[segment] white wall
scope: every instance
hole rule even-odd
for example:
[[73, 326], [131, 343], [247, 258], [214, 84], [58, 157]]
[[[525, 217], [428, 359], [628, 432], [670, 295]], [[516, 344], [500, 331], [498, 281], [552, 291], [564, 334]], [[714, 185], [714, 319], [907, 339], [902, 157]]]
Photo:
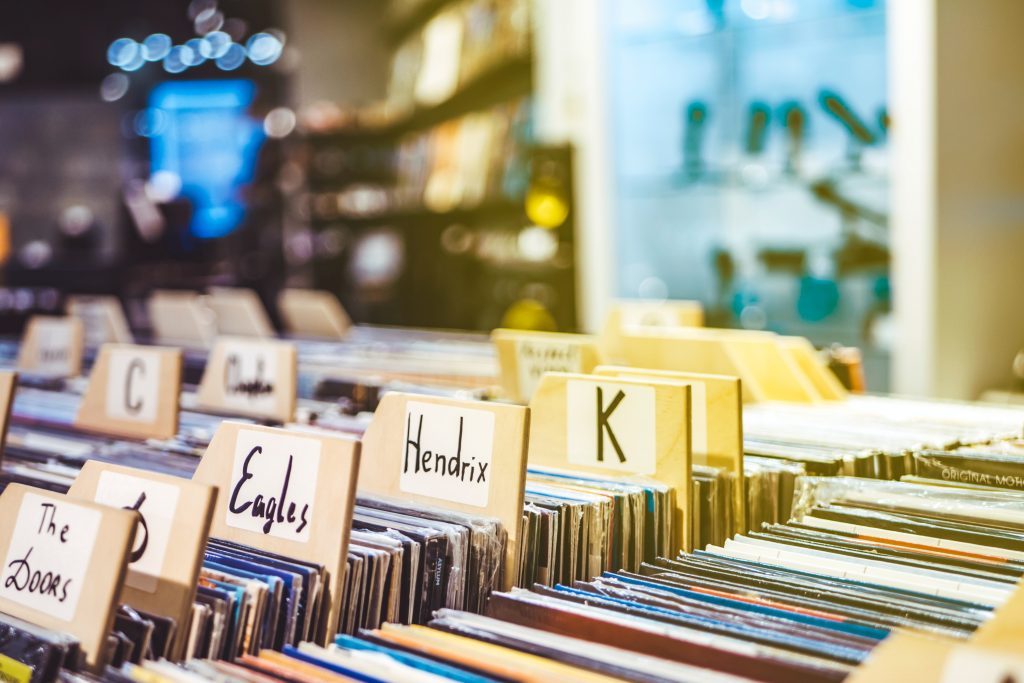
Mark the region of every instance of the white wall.
[[536, 69], [535, 92], [537, 107], [537, 136], [542, 143], [571, 143], [574, 147], [576, 218], [577, 300], [578, 318], [582, 332], [597, 332], [602, 324], [614, 291], [615, 270], [611, 253], [613, 233], [612, 175], [606, 59], [608, 3], [604, 0], [534, 0]]
[[975, 398], [984, 390], [1008, 385], [1013, 354], [1024, 345], [1024, 316], [1017, 299], [1024, 290], [1024, 59], [1024, 43], [1019, 32], [1024, 24], [1024, 4], [1018, 0], [890, 0], [894, 145], [893, 189], [894, 287], [897, 336], [893, 359], [893, 387], [896, 392], [958, 398]]

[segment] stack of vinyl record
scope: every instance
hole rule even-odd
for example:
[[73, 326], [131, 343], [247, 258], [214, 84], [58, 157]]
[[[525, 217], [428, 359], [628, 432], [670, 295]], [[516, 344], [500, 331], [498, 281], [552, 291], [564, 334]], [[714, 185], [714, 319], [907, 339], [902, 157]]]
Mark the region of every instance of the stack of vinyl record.
[[945, 450], [966, 446], [978, 446], [1020, 437], [1022, 428], [1020, 411], [1010, 408], [965, 402], [916, 400], [888, 397], [851, 395], [845, 401], [816, 405], [773, 403], [746, 406], [744, 412], [744, 441], [746, 454], [803, 463], [809, 474], [826, 476], [843, 475], [891, 479], [914, 474], [918, 460], [914, 454], [927, 450]]

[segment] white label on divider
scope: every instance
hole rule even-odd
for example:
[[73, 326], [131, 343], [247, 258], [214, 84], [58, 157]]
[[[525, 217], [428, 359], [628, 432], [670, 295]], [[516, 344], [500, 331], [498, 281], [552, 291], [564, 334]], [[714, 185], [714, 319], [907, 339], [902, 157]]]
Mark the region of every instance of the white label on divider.
[[45, 497], [29, 492], [24, 494], [18, 513], [10, 544], [0, 577], [0, 596], [66, 622], [73, 620], [80, 597], [85, 588], [84, 582], [98, 534], [102, 516], [99, 511], [57, 499]]
[[156, 421], [159, 396], [159, 387], [161, 375], [161, 354], [153, 351], [126, 349], [115, 349], [110, 352], [108, 381], [106, 395], [106, 417], [121, 420], [148, 423]]
[[72, 374], [71, 361], [72, 325], [67, 319], [39, 319], [34, 324], [36, 351], [37, 356], [34, 371], [40, 375], [59, 376], [68, 376]]
[[567, 441], [568, 459], [569, 463], [639, 474], [654, 474], [657, 466], [655, 406], [656, 394], [654, 387], [619, 384], [612, 382], [599, 382], [568, 380], [567, 385]]
[[230, 407], [269, 412], [275, 409], [279, 382], [278, 371], [278, 350], [275, 345], [256, 342], [232, 341], [225, 344], [225, 367], [223, 380], [225, 403]]
[[707, 394], [706, 385], [700, 382], [689, 383], [691, 400], [691, 449], [693, 454], [697, 459], [695, 464], [705, 464], [708, 453], [708, 441]]
[[230, 491], [222, 491], [220, 495], [228, 495], [227, 526], [298, 542], [308, 542], [310, 534], [309, 525], [313, 518], [321, 445], [319, 439], [242, 429], [237, 434]]
[[484, 508], [488, 503], [494, 440], [495, 417], [493, 412], [444, 405], [407, 401], [405, 413], [405, 429], [399, 486], [401, 491]]
[[168, 483], [154, 481], [117, 472], [105, 471], [100, 473], [95, 494], [95, 502], [109, 506], [138, 511], [141, 517], [133, 547], [126, 579], [126, 583], [140, 590], [152, 593], [157, 589], [171, 537], [180, 492], [178, 487]]
[[566, 342], [537, 340], [519, 340], [514, 344], [517, 360], [519, 395], [527, 399], [532, 396], [542, 376], [548, 372], [557, 372], [578, 373], [582, 372], [582, 355], [580, 345]]

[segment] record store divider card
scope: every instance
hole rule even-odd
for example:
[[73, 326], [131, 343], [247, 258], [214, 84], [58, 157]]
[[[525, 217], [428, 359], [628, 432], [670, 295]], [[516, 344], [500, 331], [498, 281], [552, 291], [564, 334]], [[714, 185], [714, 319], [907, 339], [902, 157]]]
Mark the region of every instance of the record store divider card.
[[91, 371], [88, 387], [84, 395], [75, 422], [77, 428], [120, 437], [170, 439], [177, 435], [182, 366], [182, 352], [178, 349], [122, 344], [103, 344]]
[[67, 314], [83, 322], [85, 345], [90, 348], [97, 348], [105, 343], [133, 343], [133, 337], [123, 309], [118, 298], [114, 296], [73, 295], [68, 298], [66, 305]]
[[565, 373], [549, 373], [544, 376], [530, 404], [533, 417], [529, 445], [529, 464], [603, 474], [617, 473], [650, 477], [675, 489], [674, 544], [677, 548], [690, 550], [689, 510], [691, 489], [690, 414], [691, 387], [684, 383], [665, 380], [627, 379]]
[[1024, 680], [1024, 657], [1019, 644], [1020, 633], [1016, 634], [1017, 641], [1012, 647], [994, 648], [976, 643], [977, 637], [971, 638], [968, 642], [935, 634], [923, 634], [907, 630], [894, 632], [872, 651], [868, 658], [846, 679], [847, 683], [905, 683], [910, 680], [916, 683], [1009, 683]]
[[359, 490], [365, 493], [498, 519], [505, 528], [508, 540], [504, 565], [503, 590], [511, 590], [517, 575], [520, 529], [523, 507], [530, 411], [527, 407], [390, 392], [383, 397], [363, 438], [364, 459], [359, 474]]
[[19, 350], [17, 361], [17, 369], [26, 373], [43, 376], [64, 378], [78, 376], [81, 372], [84, 341], [84, 329], [80, 319], [69, 317], [33, 316], [28, 322]]
[[222, 335], [232, 335], [246, 337], [265, 338], [274, 337], [274, 329], [258, 295], [255, 291], [245, 288], [215, 287], [209, 289], [209, 293], [204, 299], [205, 304], [212, 310], [215, 316], [218, 333]]
[[224, 421], [220, 424], [192, 479], [220, 488], [209, 536], [255, 547], [261, 550], [325, 566], [330, 573], [330, 611], [317, 640], [325, 643], [337, 625], [342, 596], [341, 587], [347, 562], [348, 544], [360, 455], [359, 440]]
[[823, 400], [813, 384], [789, 353], [783, 350], [777, 335], [769, 332], [678, 327], [674, 328], [634, 328], [623, 331], [618, 356], [610, 356], [617, 362], [631, 366], [674, 371], [706, 373], [740, 377], [743, 382], [744, 400], [750, 402], [774, 400], [802, 403], [816, 403]]
[[586, 335], [562, 333], [521, 331], [508, 329], [495, 329], [492, 334], [500, 366], [502, 391], [506, 397], [524, 404], [529, 402], [542, 376], [548, 372], [590, 373], [601, 360], [595, 338]]
[[796, 336], [781, 336], [777, 338], [783, 350], [804, 373], [824, 400], [836, 401], [845, 399], [848, 394], [847, 390], [818, 354], [813, 345], [807, 338]]
[[267, 340], [254, 340], [236, 337], [224, 337], [217, 340], [210, 355], [197, 392], [197, 402], [205, 409], [256, 418], [272, 420], [283, 423], [292, 420], [295, 410], [297, 390], [297, 353], [295, 345], [286, 342]]
[[177, 626], [175, 640], [167, 652], [168, 658], [179, 659], [183, 656], [188, 634], [188, 624], [217, 494], [217, 488], [204, 483], [118, 465], [87, 461], [69, 491], [69, 496], [119, 508], [135, 510], [140, 516], [140, 523], [131, 553], [125, 582], [120, 594], [121, 601], [139, 610], [173, 619]]
[[342, 339], [347, 335], [352, 324], [348, 315], [334, 294], [323, 290], [293, 289], [283, 289], [279, 295], [277, 302], [278, 311], [288, 332], [293, 335], [309, 338]]
[[623, 334], [640, 329], [686, 327], [702, 327], [704, 323], [704, 313], [703, 306], [699, 301], [685, 300], [621, 300], [613, 303], [606, 316], [600, 335], [602, 349], [610, 359], [621, 360]]
[[731, 472], [735, 478], [734, 495], [734, 518], [736, 522], [735, 533], [747, 532], [743, 459], [742, 406], [742, 387], [740, 378], [717, 375], [654, 370], [616, 366], [598, 366], [593, 374], [623, 378], [665, 380], [687, 384], [691, 389], [691, 442], [692, 464], [713, 466]]
[[9, 484], [0, 497], [0, 611], [45, 628], [69, 634], [79, 639], [89, 667], [95, 670], [101, 666], [107, 636], [111, 629], [138, 517], [135, 512], [99, 505], [19, 484]]
[[0, 462], [2, 462], [3, 453], [3, 449], [6, 439], [7, 431], [10, 421], [11, 410], [13, 405], [13, 398], [14, 392], [17, 382], [17, 373], [8, 371], [0, 371]]

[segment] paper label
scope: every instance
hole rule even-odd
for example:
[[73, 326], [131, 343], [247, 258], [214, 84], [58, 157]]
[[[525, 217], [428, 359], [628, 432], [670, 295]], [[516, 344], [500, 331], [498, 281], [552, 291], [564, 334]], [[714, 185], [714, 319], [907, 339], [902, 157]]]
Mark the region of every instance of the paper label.
[[322, 443], [317, 439], [242, 429], [237, 434], [230, 490], [219, 495], [229, 495], [226, 525], [301, 543], [308, 542], [310, 535], [309, 523], [313, 519], [316, 487]]
[[232, 341], [225, 346], [225, 361], [223, 383], [225, 405], [229, 407], [245, 409], [262, 412], [273, 412], [276, 406], [279, 381], [278, 372], [278, 351], [275, 345], [254, 342]]
[[515, 344], [519, 394], [526, 399], [532, 396], [542, 376], [548, 372], [557, 372], [578, 373], [583, 372], [581, 345], [562, 342], [537, 340], [517, 340]]
[[574, 464], [640, 474], [653, 475], [657, 465], [655, 408], [656, 404], [656, 391], [653, 387], [619, 384], [612, 382], [599, 382], [568, 380], [567, 385], [567, 439], [568, 461]]
[[5, 598], [67, 622], [73, 621], [79, 599], [85, 587], [84, 583], [102, 518], [100, 511], [28, 492], [23, 495], [7, 555], [4, 561], [0, 594]]
[[161, 356], [158, 352], [132, 349], [115, 349], [110, 352], [105, 411], [108, 418], [145, 423], [153, 423], [157, 417], [161, 371]]
[[494, 445], [495, 416], [493, 412], [436, 404], [407, 401], [405, 412], [405, 434], [399, 485], [400, 490], [451, 502], [481, 507], [487, 507], [489, 496], [490, 474]]
[[953, 649], [948, 656], [944, 665], [941, 683], [961, 683], [966, 680], [975, 683], [1006, 683], [1016, 681], [1024, 681], [1024, 659], [1008, 654], [967, 646], [962, 646]]
[[37, 319], [34, 324], [34, 338], [36, 357], [36, 362], [33, 371], [41, 375], [58, 376], [68, 376], [73, 374], [71, 364], [73, 329], [69, 321], [64, 319]]
[[180, 491], [177, 487], [171, 484], [111, 471], [100, 472], [95, 495], [95, 502], [109, 506], [138, 511], [141, 518], [136, 533], [135, 543], [131, 553], [126, 583], [140, 590], [152, 593], [156, 591], [170, 543]]
[[33, 672], [33, 668], [6, 655], [0, 654], [0, 683], [30, 683]]

